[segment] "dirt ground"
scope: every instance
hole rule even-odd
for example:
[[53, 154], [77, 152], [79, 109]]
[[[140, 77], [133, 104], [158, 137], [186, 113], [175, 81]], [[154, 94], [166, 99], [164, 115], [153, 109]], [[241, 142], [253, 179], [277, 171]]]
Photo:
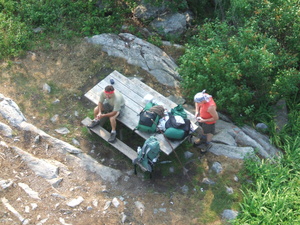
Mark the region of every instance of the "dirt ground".
[[[151, 75], [139, 68], [127, 64], [125, 60], [110, 57], [99, 48], [85, 43], [80, 40], [78, 42], [63, 44], [51, 43], [48, 50], [37, 49], [27, 53], [24, 57], [1, 63], [0, 93], [14, 100], [20, 107], [28, 122], [52, 136], [59, 138], [71, 144], [73, 137], [81, 143], [79, 148], [96, 159], [102, 164], [122, 171], [129, 174], [129, 182], [123, 179], [115, 184], [105, 183], [95, 175], [79, 170], [77, 166], [70, 164], [69, 169], [73, 171], [78, 170], [65, 178], [62, 186], [56, 190], [68, 197], [79, 195], [85, 199], [84, 204], [72, 212], [63, 204], [64, 200], [51, 198], [52, 190], [46, 181], [34, 175], [14, 152], [1, 149], [1, 179], [15, 178], [17, 174], [23, 174], [20, 180], [24, 183], [30, 184], [31, 188], [38, 190], [44, 195], [43, 202], [50, 203], [39, 206], [31, 220], [32, 224], [37, 224], [40, 219], [51, 217], [43, 224], [65, 224], [56, 218], [64, 218], [67, 224], [121, 224], [122, 214], [126, 215], [125, 224], [225, 224], [220, 219], [220, 215], [210, 209], [210, 204], [214, 201], [213, 191], [201, 184], [202, 178], [208, 175], [209, 164], [218, 160], [226, 170], [225, 176], [232, 176], [240, 170], [242, 162], [210, 154], [201, 155], [198, 150], [186, 144], [179, 152], [189, 151], [194, 154], [193, 160], [183, 166], [189, 169], [186, 176], [178, 163], [173, 174], [165, 173], [173, 164], [160, 164], [151, 179], [139, 172], [137, 176], [131, 175], [133, 167], [130, 161], [97, 137], [89, 135], [80, 123], [87, 115], [92, 116], [93, 105], [82, 96], [92, 87], [111, 72], [116, 70], [127, 76], [137, 76], [142, 78], [145, 83], [166, 96], [171, 95], [180, 95], [180, 90], [160, 85]], [[0, 139], [23, 149], [40, 158], [50, 158], [62, 162], [71, 162], [64, 155], [46, 150], [44, 145], [31, 147], [32, 137], [25, 132], [15, 131], [20, 141], [14, 141], [3, 137]], [[15, 186], [12, 191], [0, 192], [1, 196], [15, 201], [12, 205], [25, 207], [31, 200], [24, 197], [21, 189]], [[115, 197], [124, 199], [120, 207], [116, 208], [111, 206], [107, 213], [102, 212], [105, 202]], [[144, 203], [146, 209], [142, 216], [135, 206], [136, 200]], [[56, 134], [55, 129], [66, 126], [71, 132], [66, 135]], [[139, 142], [135, 136], [125, 135], [124, 139], [130, 142]], [[42, 89], [45, 83], [51, 86], [52, 90], [49, 94]], [[1, 210], [0, 222], [9, 216], [5, 210]], [[179, 56], [171, 49], [164, 49], [175, 59]], [[177, 160], [174, 155], [170, 158], [162, 156], [162, 160], [175, 162]], [[86, 210], [96, 198], [99, 206], [93, 206], [93, 210]], [[189, 188], [189, 192], [185, 194], [181, 190], [186, 184]], [[57, 114], [59, 119], [55, 122], [51, 122], [51, 118]], [[206, 188], [207, 192], [199, 192], [198, 188]], [[230, 185], [238, 189], [237, 184]], [[12, 224], [20, 224], [11, 220]], [[59, 100], [57, 104], [52, 102]]]

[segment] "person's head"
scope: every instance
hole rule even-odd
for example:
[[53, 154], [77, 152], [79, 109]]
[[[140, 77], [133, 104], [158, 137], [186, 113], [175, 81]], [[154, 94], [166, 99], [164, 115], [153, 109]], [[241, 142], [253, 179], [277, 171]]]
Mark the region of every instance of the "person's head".
[[204, 92], [207, 90], [203, 90], [202, 92], [197, 93], [194, 97], [194, 102], [198, 104], [203, 104], [207, 102], [209, 102], [209, 101], [212, 96], [207, 94], [207, 93]]
[[107, 85], [109, 86], [106, 86], [104, 91], [106, 98], [111, 98], [114, 94], [114, 87], [111, 85]]

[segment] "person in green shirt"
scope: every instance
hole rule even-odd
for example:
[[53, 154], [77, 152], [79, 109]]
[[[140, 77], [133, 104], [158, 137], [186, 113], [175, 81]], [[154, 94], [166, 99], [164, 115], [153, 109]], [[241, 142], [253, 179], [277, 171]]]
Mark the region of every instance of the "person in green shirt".
[[94, 118], [88, 128], [91, 128], [99, 124], [101, 119], [105, 118], [109, 118], [111, 126], [111, 131], [110, 138], [107, 140], [110, 142], [115, 142], [116, 138], [116, 127], [117, 123], [116, 120], [118, 116], [120, 116], [121, 113], [124, 108], [125, 104], [125, 101], [122, 94], [118, 91], [114, 89], [113, 85], [109, 85], [105, 87], [104, 91], [101, 92], [99, 101], [98, 105], [94, 108]]

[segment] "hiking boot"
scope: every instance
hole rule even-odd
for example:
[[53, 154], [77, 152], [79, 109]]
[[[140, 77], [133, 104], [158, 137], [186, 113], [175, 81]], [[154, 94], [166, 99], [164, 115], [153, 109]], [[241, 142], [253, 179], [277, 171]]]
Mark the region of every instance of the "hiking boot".
[[86, 127], [91, 128], [92, 128], [99, 124], [100, 124], [100, 120], [99, 120], [93, 119], [95, 120], [91, 120], [93, 121]]
[[110, 139], [109, 137], [108, 142], [112, 143], [115, 142], [116, 138], [116, 132], [110, 134]]
[[200, 142], [199, 144], [195, 144], [194, 142], [194, 145], [195, 147], [200, 148], [201, 153], [206, 153], [212, 146], [212, 144], [210, 143], [206, 143]]
[[201, 144], [203, 145], [199, 146], [201, 153], [206, 153], [212, 146], [212, 144], [210, 143], [204, 143], [206, 144]]

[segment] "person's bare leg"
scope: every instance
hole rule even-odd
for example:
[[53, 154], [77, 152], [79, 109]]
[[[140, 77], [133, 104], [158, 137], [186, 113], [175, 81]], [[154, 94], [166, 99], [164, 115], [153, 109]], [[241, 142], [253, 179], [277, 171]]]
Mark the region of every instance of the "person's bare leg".
[[207, 141], [207, 142], [211, 142], [213, 135], [214, 134], [209, 133], [207, 135], [206, 133]]
[[94, 118], [95, 120], [99, 112], [99, 107], [97, 105], [94, 109]]
[[114, 115], [116, 116], [110, 117], [110, 122], [112, 131], [116, 131], [116, 123], [117, 125], [116, 119], [119, 114], [119, 112], [116, 113], [118, 114]]

